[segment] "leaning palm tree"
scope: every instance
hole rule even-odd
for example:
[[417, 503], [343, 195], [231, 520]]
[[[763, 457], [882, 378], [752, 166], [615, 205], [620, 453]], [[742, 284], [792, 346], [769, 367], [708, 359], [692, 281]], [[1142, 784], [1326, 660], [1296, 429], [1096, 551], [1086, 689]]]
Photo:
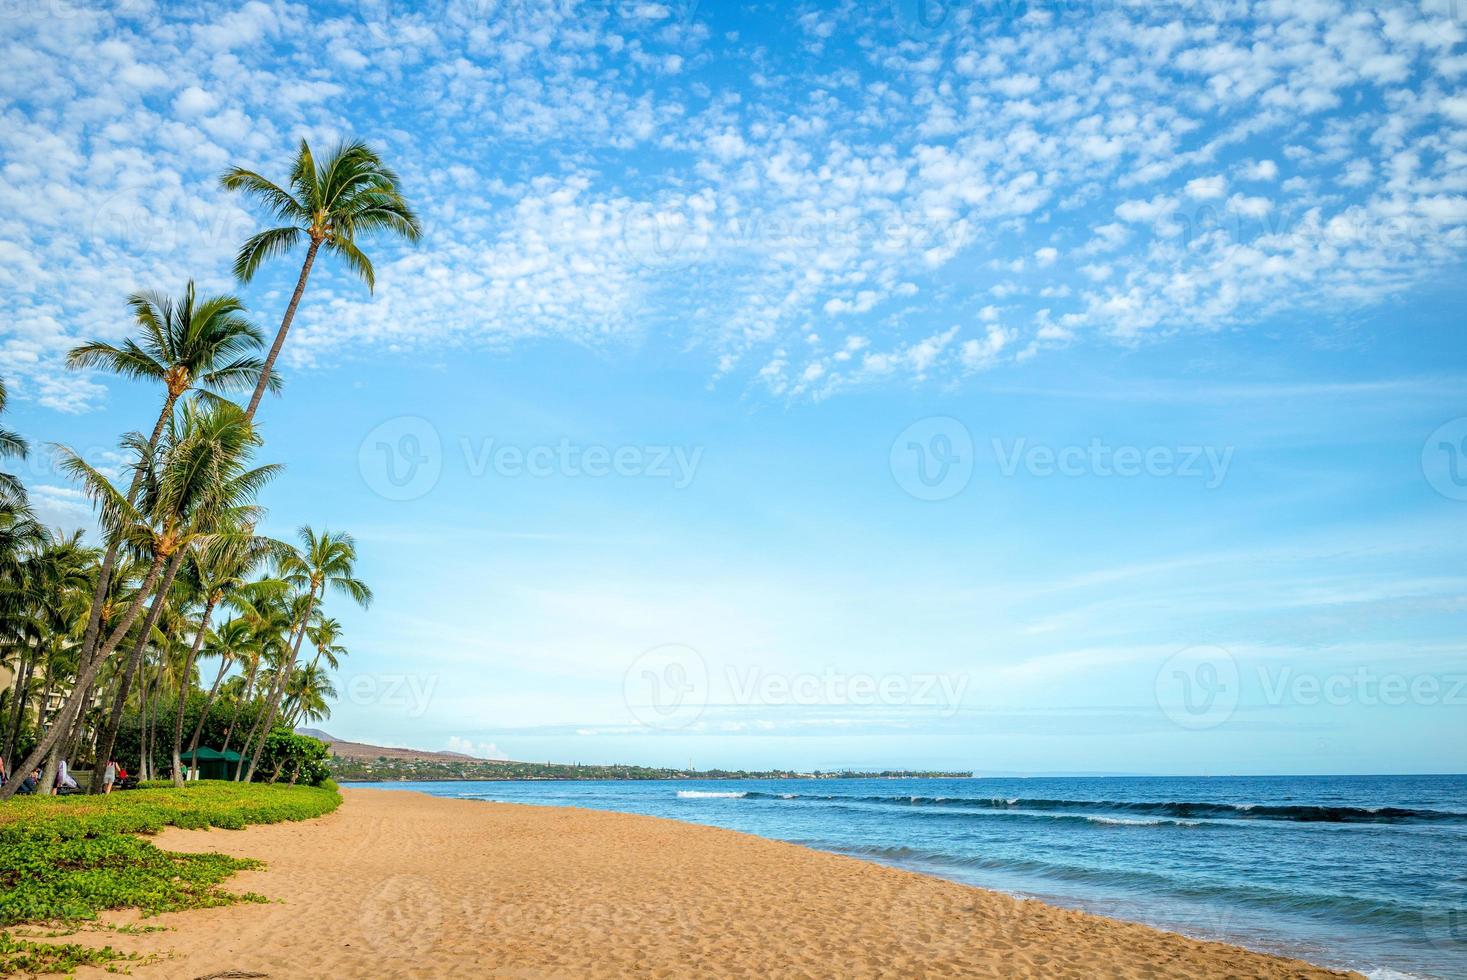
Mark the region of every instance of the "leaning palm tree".
[[299, 549], [286, 552], [277, 560], [281, 577], [305, 597], [305, 606], [298, 620], [289, 655], [279, 668], [244, 781], [252, 779], [267, 737], [277, 716], [286, 685], [294, 669], [304, 637], [317, 603], [323, 601], [327, 590], [342, 593], [363, 607], [370, 605], [372, 594], [370, 588], [354, 575], [356, 552], [354, 539], [348, 534], [324, 531], [319, 534], [305, 525], [298, 530]]
[[[178, 301], [156, 292], [139, 292], [127, 300], [139, 335], [116, 345], [99, 341], [84, 343], [68, 353], [68, 365], [74, 369], [99, 368], [121, 376], [163, 384], [164, 400], [148, 441], [149, 455], [156, 448], [177, 403], [190, 391], [199, 391], [212, 398], [215, 392], [246, 390], [266, 376], [263, 362], [253, 354], [264, 344], [262, 335], [247, 319], [240, 299], [228, 294], [199, 298], [191, 280]], [[95, 584], [90, 615], [81, 640], [80, 662], [84, 666], [96, 657], [96, 646], [101, 637], [103, 613], [122, 541], [111, 537]], [[137, 470], [124, 500], [131, 506], [141, 489], [142, 470]], [[47, 762], [47, 776], [55, 765], [54, 756]]]
[[244, 243], [235, 259], [234, 274], [241, 283], [249, 283], [264, 262], [306, 243], [306, 251], [296, 285], [246, 411], [252, 418], [262, 397], [302, 297], [318, 252], [322, 247], [343, 259], [351, 270], [373, 290], [376, 280], [371, 260], [358, 248], [358, 237], [384, 232], [416, 243], [422, 233], [419, 220], [399, 191], [399, 178], [370, 147], [359, 141], [342, 142], [318, 165], [307, 142], [302, 139], [285, 189], [255, 172], [234, 166], [219, 178], [224, 189], [241, 191], [264, 206], [281, 225], [255, 234]]
[[[202, 406], [186, 402], [181, 415], [171, 420], [162, 444], [151, 452], [138, 435], [131, 444], [141, 452], [138, 464], [143, 470], [141, 498], [134, 504], [103, 475], [66, 447], [56, 447], [61, 468], [80, 482], [99, 509], [99, 519], [106, 532], [150, 556], [147, 573], [118, 624], [90, 658], [79, 659], [77, 680], [57, 717], [21, 768], [28, 771], [47, 755], [77, 720], [100, 668], [125, 637], [130, 636], [147, 598], [153, 599], [132, 657], [121, 675], [119, 698], [125, 699], [129, 682], [141, 665], [143, 647], [151, 637], [180, 564], [192, 545], [206, 543], [222, 525], [234, 520], [254, 524], [260, 512], [253, 502], [261, 488], [280, 471], [278, 465], [251, 466], [251, 455], [260, 442], [244, 413], [234, 404], [222, 401]], [[112, 751], [115, 725], [98, 742], [98, 757], [104, 759]], [[0, 799], [8, 798], [16, 788], [13, 781], [0, 788]]]

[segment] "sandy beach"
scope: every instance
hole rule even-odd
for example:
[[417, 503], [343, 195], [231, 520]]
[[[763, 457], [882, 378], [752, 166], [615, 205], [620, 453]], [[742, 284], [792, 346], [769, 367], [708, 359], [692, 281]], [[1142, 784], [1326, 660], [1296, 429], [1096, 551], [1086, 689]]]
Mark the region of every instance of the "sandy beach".
[[[408, 792], [346, 789], [343, 807], [321, 819], [227, 831], [167, 830], [156, 839], [160, 847], [183, 852], [217, 851], [268, 861], [268, 869], [238, 874], [228, 887], [265, 896], [270, 902], [168, 914], [145, 921], [168, 929], [144, 934], [82, 933], [80, 940], [160, 957], [131, 971], [143, 978], [492, 977], [756, 977], [1205, 977], [1312, 978], [1350, 975], [1033, 902], [744, 834], [644, 816], [439, 799]], [[135, 913], [118, 913], [108, 922], [137, 922]], [[104, 978], [102, 971], [84, 969], [77, 976]]]

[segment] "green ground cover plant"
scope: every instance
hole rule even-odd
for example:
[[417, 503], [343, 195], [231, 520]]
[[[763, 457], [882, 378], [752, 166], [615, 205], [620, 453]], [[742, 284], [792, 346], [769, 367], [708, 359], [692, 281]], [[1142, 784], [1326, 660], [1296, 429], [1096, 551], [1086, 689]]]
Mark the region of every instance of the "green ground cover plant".
[[[0, 806], [0, 928], [29, 924], [75, 925], [96, 919], [101, 911], [135, 908], [147, 915], [261, 899], [253, 895], [232, 893], [219, 887], [234, 872], [259, 866], [258, 862], [215, 854], [183, 854], [164, 851], [144, 838], [166, 827], [239, 829], [249, 825], [308, 819], [329, 813], [341, 803], [335, 784], [291, 786], [203, 781], [182, 787], [152, 786], [100, 796], [30, 797], [13, 799]], [[84, 963], [105, 963], [118, 959], [120, 954], [99, 952], [70, 944], [38, 944], [0, 932], [0, 975], [67, 972]]]

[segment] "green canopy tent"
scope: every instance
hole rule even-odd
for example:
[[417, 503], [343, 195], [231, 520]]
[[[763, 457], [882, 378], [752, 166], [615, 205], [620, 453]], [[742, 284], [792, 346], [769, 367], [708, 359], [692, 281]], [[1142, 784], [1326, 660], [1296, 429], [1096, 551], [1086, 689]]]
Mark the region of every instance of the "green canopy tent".
[[240, 754], [234, 751], [222, 752], [206, 747], [201, 746], [194, 753], [184, 752], [180, 757], [185, 766], [199, 769], [199, 778], [208, 779], [231, 779], [234, 768], [241, 758]]

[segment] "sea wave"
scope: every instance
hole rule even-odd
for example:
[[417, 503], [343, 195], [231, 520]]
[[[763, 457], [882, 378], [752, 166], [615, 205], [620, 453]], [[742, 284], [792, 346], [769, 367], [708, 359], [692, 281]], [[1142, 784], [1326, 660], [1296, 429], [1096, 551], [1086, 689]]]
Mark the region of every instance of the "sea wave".
[[953, 854], [937, 850], [899, 846], [842, 845], [817, 841], [800, 841], [809, 846], [921, 870], [947, 868], [979, 877], [983, 871], [1016, 872], [1060, 881], [1079, 882], [1111, 888], [1138, 889], [1154, 894], [1163, 892], [1186, 900], [1243, 905], [1269, 912], [1311, 916], [1378, 926], [1419, 927], [1426, 907], [1410, 902], [1398, 902], [1382, 898], [1312, 892], [1254, 882], [1205, 882], [1137, 868], [1101, 867], [1068, 861], [1027, 858], [1003, 858]]
[[[1136, 801], [1056, 799], [1048, 798], [877, 796], [794, 794], [795, 798], [838, 803], [861, 803], [906, 806], [959, 807], [999, 810], [1094, 812], [1140, 814], [1188, 819], [1202, 818], [1296, 822], [1373, 823], [1467, 822], [1467, 811], [1393, 807], [1363, 807], [1298, 804], [1280, 805], [1229, 803], [1206, 801]], [[792, 795], [749, 792], [750, 797], [790, 799]]]
[[677, 798], [690, 799], [733, 799], [744, 798], [751, 795], [747, 792], [723, 792], [688, 790], [679, 790], [676, 794]]

